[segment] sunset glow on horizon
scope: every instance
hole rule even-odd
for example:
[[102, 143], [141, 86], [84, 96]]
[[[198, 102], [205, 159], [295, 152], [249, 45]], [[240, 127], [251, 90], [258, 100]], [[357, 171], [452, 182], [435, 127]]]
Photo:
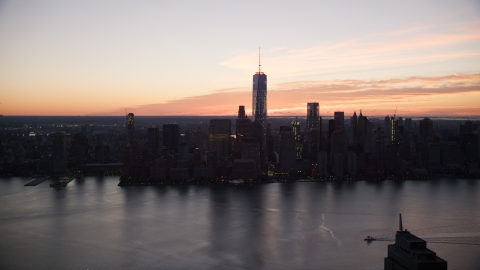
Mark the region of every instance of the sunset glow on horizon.
[[252, 76], [258, 69], [258, 46], [261, 46], [261, 69], [268, 77], [267, 107], [269, 116], [305, 116], [307, 102], [319, 102], [321, 115], [330, 116], [335, 111], [344, 111], [347, 116], [361, 110], [365, 115], [378, 116], [392, 115], [397, 107], [397, 115], [406, 117], [439, 116], [480, 116], [480, 2], [471, 0], [437, 2], [433, 1], [405, 1], [400, 3], [341, 1], [337, 3], [318, 3], [312, 0], [298, 5], [289, 1], [226, 3], [219, 1], [154, 2], [106, 1], [53, 1], [45, 2], [3, 1], [0, 7], [0, 115], [66, 115], [124, 115], [126, 110], [140, 116], [183, 116], [236, 115], [239, 105], [245, 105], [247, 112], [251, 112], [252, 96]]

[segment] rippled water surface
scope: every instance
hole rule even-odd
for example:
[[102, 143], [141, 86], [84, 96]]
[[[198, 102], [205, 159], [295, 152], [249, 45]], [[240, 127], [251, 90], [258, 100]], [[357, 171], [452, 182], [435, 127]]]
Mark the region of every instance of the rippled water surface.
[[[241, 187], [186, 186], [182, 187], [117, 187], [118, 177], [87, 177], [74, 180], [64, 189], [49, 188], [48, 181], [34, 187], [23, 187], [31, 179], [21, 178], [0, 179], [0, 269], [383, 269], [383, 260], [387, 253], [387, 246], [398, 227], [398, 212], [403, 212], [403, 225], [415, 234], [428, 240], [428, 246], [440, 257], [448, 261], [449, 269], [480, 269], [480, 180], [454, 180], [359, 182], [354, 183], [312, 182], [301, 182], [293, 184], [269, 184]], [[376, 236], [384, 240], [367, 243], [362, 239], [369, 235]]]

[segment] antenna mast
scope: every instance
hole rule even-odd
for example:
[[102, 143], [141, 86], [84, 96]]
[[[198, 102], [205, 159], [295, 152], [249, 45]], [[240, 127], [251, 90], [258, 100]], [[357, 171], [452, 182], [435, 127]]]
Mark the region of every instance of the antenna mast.
[[403, 229], [402, 219], [402, 215], [403, 214], [399, 213], [399, 231], [403, 231], [401, 232], [405, 231]]
[[259, 48], [259, 73], [261, 73], [261, 68], [260, 55], [260, 46]]

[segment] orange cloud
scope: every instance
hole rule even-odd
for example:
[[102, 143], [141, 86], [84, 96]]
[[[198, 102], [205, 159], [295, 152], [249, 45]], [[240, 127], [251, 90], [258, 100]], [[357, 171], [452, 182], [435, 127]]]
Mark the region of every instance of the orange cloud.
[[[371, 115], [381, 115], [392, 114], [396, 106], [398, 106], [398, 112], [409, 115], [480, 115], [480, 74], [453, 75], [432, 77], [393, 78], [385, 80], [342, 80], [290, 82], [277, 85], [268, 90], [268, 115], [305, 115], [307, 102], [320, 102], [321, 115], [330, 115], [337, 110], [348, 112], [361, 109]], [[190, 97], [159, 104], [147, 104], [128, 109], [138, 115], [235, 115], [239, 105], [246, 106], [247, 113], [251, 111], [252, 90], [228, 89], [224, 91], [215, 91], [210, 94]], [[123, 115], [123, 108], [117, 110], [95, 114], [96, 115]]]

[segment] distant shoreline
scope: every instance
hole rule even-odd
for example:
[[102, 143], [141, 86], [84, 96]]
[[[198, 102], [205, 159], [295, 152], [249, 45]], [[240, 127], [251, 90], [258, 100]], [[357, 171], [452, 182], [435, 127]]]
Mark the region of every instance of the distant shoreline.
[[243, 183], [230, 183], [229, 180], [219, 181], [192, 181], [168, 182], [143, 181], [133, 180], [128, 182], [120, 180], [118, 186], [124, 187], [133, 186], [181, 186], [192, 185], [215, 186], [239, 186], [274, 183], [286, 183], [309, 182], [334, 182], [338, 183], [347, 182], [357, 182], [361, 181], [380, 182], [393, 180], [394, 181], [422, 181], [429, 180], [452, 179], [465, 179], [480, 180], [480, 176], [466, 175], [461, 176], [441, 175], [434, 175], [436, 176], [413, 177], [399, 177], [387, 178], [351, 177], [338, 179], [338, 178], [308, 178], [303, 177], [285, 178], [271, 178], [267, 180], [243, 181]]

